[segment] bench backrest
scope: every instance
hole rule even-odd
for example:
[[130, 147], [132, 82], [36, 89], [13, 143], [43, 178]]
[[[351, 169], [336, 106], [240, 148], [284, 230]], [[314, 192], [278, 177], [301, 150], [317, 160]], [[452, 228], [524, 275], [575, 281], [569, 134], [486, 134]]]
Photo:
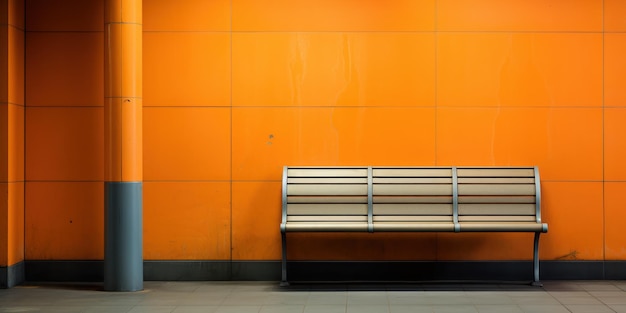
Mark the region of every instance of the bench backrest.
[[363, 228], [353, 230], [373, 231], [373, 224], [379, 222], [452, 223], [457, 232], [461, 222], [541, 222], [539, 173], [536, 167], [284, 167], [283, 177], [282, 226], [286, 223], [349, 223], [354, 227]]

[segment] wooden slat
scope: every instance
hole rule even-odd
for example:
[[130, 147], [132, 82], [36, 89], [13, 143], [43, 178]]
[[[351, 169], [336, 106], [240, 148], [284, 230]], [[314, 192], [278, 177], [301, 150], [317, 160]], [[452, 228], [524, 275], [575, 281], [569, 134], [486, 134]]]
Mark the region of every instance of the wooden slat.
[[457, 168], [457, 174], [459, 178], [464, 177], [534, 177], [534, 168]]
[[374, 204], [373, 209], [373, 214], [376, 215], [452, 215], [452, 204]]
[[368, 229], [368, 223], [364, 222], [326, 222], [322, 223], [314, 222], [293, 222], [285, 224], [285, 231], [290, 232], [332, 232], [336, 231], [341, 232], [366, 232]]
[[373, 193], [376, 197], [376, 195], [452, 195], [452, 185], [441, 185], [437, 184], [433, 185], [424, 184], [414, 185], [406, 185], [402, 184], [394, 185], [379, 185], [373, 185]]
[[396, 169], [382, 168], [373, 168], [373, 176], [376, 177], [451, 177], [452, 173], [451, 169], [447, 168], [400, 168]]
[[367, 177], [367, 168], [302, 168], [291, 168], [287, 170], [287, 176], [290, 177]]
[[459, 204], [459, 215], [531, 215], [535, 215], [536, 209], [534, 204]]
[[458, 189], [459, 195], [535, 195], [535, 185], [531, 184], [504, 184], [495, 186], [490, 184], [459, 184]]
[[391, 196], [379, 196], [373, 196], [373, 203], [434, 203], [452, 203], [453, 201], [452, 196]]
[[469, 215], [459, 216], [459, 222], [516, 222], [514, 221], [523, 222], [529, 222], [536, 221], [536, 217], [533, 215], [527, 215], [517, 216], [519, 215], [504, 216], [500, 215], [496, 216], [491, 216]]
[[320, 177], [316, 178], [302, 177], [297, 177], [293, 178], [288, 178], [288, 184], [367, 184], [367, 177], [350, 177], [346, 178], [342, 177]]
[[465, 222], [460, 224], [460, 231], [463, 232], [545, 232], [545, 224], [533, 222], [501, 222], [497, 223], [483, 222]]
[[338, 216], [318, 215], [290, 215], [287, 219], [288, 222], [367, 222], [368, 219], [366, 215], [342, 215]]
[[487, 177], [480, 178], [458, 178], [458, 183], [461, 184], [534, 184], [534, 178], [522, 177], [508, 177], [504, 178], [500, 177], [499, 178]]
[[452, 178], [438, 177], [373, 177], [373, 184], [452, 184]]
[[368, 200], [366, 195], [364, 196], [331, 196], [326, 195], [322, 196], [287, 196], [287, 203], [367, 203]]
[[373, 217], [374, 222], [452, 222], [453, 219], [451, 215], [439, 215], [435, 216], [429, 215], [424, 216], [418, 215], [413, 215], [409, 216], [403, 215], [400, 216], [396, 215], [380, 215]]
[[322, 184], [311, 185], [305, 184], [292, 184], [287, 186], [287, 195], [367, 195], [367, 185], [350, 185], [338, 184], [340, 185]]
[[367, 215], [367, 204], [287, 204], [287, 215], [333, 215], [337, 216], [342, 215]]
[[535, 203], [535, 196], [458, 196], [458, 203]]
[[450, 232], [454, 231], [454, 223], [450, 222], [380, 222], [375, 224], [374, 225], [374, 232]]

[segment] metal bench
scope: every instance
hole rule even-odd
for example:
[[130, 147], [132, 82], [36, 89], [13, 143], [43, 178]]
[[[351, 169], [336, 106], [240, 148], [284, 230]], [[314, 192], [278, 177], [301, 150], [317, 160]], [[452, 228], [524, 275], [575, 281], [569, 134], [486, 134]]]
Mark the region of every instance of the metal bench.
[[282, 193], [282, 221], [280, 225], [282, 241], [282, 285], [288, 285], [287, 274], [287, 233], [292, 232], [515, 232], [534, 232], [533, 285], [540, 285], [538, 249], [540, 234], [547, 232], [548, 226], [541, 221], [541, 200], [539, 173], [537, 167], [314, 167], [287, 167], [283, 168]]

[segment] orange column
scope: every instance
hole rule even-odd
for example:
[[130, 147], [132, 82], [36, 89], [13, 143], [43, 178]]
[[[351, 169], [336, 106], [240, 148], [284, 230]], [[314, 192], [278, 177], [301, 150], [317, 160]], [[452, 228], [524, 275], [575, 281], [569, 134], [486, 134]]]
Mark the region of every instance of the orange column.
[[24, 6], [23, 0], [0, 0], [0, 288], [8, 288], [19, 284], [24, 281], [24, 135]]
[[113, 291], [134, 291], [143, 289], [142, 228], [142, 23], [142, 0], [105, 0], [105, 211], [105, 289]]

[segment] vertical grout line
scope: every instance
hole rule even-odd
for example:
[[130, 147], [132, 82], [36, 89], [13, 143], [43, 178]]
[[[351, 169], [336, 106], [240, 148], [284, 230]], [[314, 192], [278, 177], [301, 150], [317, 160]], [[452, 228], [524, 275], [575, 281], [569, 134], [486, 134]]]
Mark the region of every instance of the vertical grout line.
[[[437, 136], [438, 132], [438, 96], [437, 98], [438, 92], [438, 34], [438, 0], [435, 0], [434, 15], [434, 57], [434, 111], [434, 160], [434, 165], [436, 166], [439, 164], [438, 159], [438, 140]], [[435, 260], [439, 260], [439, 234], [435, 232]]]
[[26, 78], [26, 38], [27, 33], [26, 24], [26, 1], [22, 0], [23, 8], [23, 38], [22, 55], [23, 63], [22, 67], [23, 73], [23, 96], [23, 126], [22, 130], [23, 138], [22, 142], [23, 146], [22, 165], [23, 163], [23, 176], [22, 180], [23, 190], [23, 196], [22, 194], [23, 201], [22, 205], [23, 223], [22, 262], [24, 263], [24, 281], [26, 278], [26, 264], [25, 266], [26, 258], [26, 205], [27, 201], [26, 192], [26, 122], [27, 111], [26, 100], [26, 87], [27, 89]]
[[230, 72], [230, 206], [229, 204], [230, 210], [230, 225], [229, 238], [230, 236], [229, 245], [229, 250], [230, 268], [229, 279], [233, 280], [233, 1], [231, 0], [230, 3]]
[[438, 152], [437, 154], [438, 142], [437, 138], [438, 130], [438, 92], [438, 30], [437, 28], [438, 24], [438, 0], [435, 0], [434, 15], [434, 33], [433, 31], [434, 39], [434, 111], [435, 109], [434, 116], [434, 166], [438, 165]]
[[602, 75], [601, 80], [602, 92], [601, 90], [602, 98], [602, 123], [601, 121], [602, 129], [601, 133], [602, 135], [602, 149], [601, 153], [602, 157], [602, 206], [603, 226], [603, 230], [602, 234], [603, 238], [603, 247], [602, 251], [603, 267], [603, 279], [606, 279], [606, 205], [605, 170], [606, 172], [605, 163], [605, 93], [605, 24], [605, 1], [603, 0], [602, 3], [602, 60]]

